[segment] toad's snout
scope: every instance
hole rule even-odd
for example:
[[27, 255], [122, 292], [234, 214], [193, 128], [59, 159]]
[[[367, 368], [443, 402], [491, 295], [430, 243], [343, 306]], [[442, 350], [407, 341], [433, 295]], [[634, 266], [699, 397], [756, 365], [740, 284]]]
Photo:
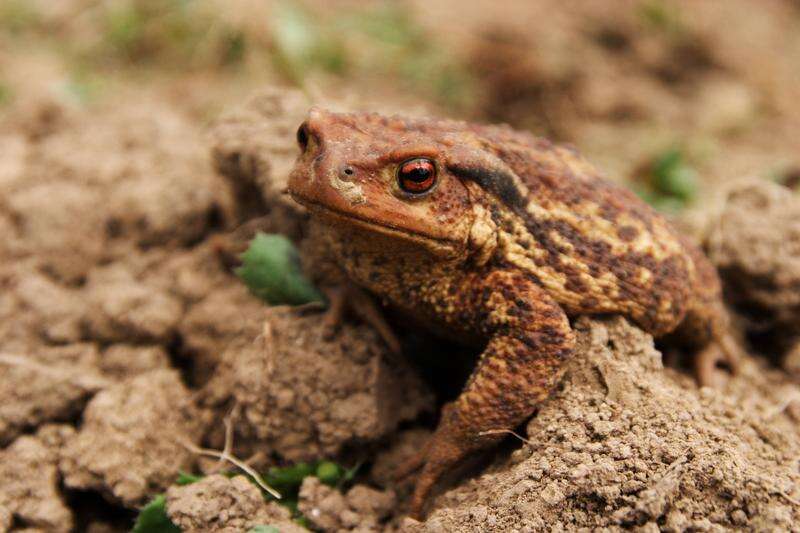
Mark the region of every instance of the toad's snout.
[[301, 152], [289, 181], [289, 191], [295, 199], [302, 203], [308, 203], [345, 208], [364, 204], [368, 201], [363, 187], [359, 182], [358, 169], [346, 159], [346, 155], [336, 149], [336, 142], [328, 138], [331, 126], [327, 120], [328, 113], [318, 109], [312, 109], [306, 121], [298, 128], [296, 136], [298, 145]]

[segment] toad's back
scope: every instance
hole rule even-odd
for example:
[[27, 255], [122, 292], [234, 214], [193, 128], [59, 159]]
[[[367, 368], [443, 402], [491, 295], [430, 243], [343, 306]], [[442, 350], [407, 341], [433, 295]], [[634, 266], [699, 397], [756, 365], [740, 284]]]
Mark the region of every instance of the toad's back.
[[493, 208], [492, 212], [505, 237], [501, 242], [506, 261], [533, 274], [569, 315], [616, 312], [626, 314], [647, 330], [657, 335], [673, 330], [691, 309], [719, 298], [719, 284], [715, 271], [696, 247], [677, 234], [661, 216], [631, 192], [606, 180], [572, 149], [502, 127], [472, 126], [486, 150], [492, 150], [520, 179], [507, 178], [510, 183], [494, 186], [495, 194], [505, 209]]

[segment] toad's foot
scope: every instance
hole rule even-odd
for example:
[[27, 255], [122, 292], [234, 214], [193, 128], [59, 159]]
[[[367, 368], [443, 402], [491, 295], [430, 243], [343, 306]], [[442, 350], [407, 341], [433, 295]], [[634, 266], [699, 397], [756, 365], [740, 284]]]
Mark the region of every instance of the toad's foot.
[[720, 388], [725, 380], [724, 372], [719, 367], [720, 363], [726, 365], [733, 375], [737, 374], [741, 365], [742, 350], [729, 334], [724, 334], [710, 343], [694, 355], [694, 373], [699, 385], [703, 387]]
[[420, 452], [398, 468], [395, 475], [399, 479], [406, 478], [416, 471], [421, 470], [416, 482], [409, 506], [409, 512], [412, 517], [421, 520], [426, 502], [434, 486], [444, 474], [449, 471], [476, 449], [489, 447], [500, 440], [499, 436], [475, 434], [469, 439], [464, 433], [463, 428], [459, 428], [458, 416], [456, 412], [457, 407], [452, 403], [445, 406], [442, 411], [442, 419], [435, 433]]
[[346, 283], [338, 286], [322, 288], [329, 302], [329, 307], [323, 318], [323, 324], [326, 338], [330, 338], [335, 335], [342, 323], [346, 312], [350, 310], [363, 321], [371, 326], [378, 334], [393, 354], [400, 354], [402, 350], [400, 341], [386, 320], [382, 311], [374, 301], [371, 296], [353, 284]]

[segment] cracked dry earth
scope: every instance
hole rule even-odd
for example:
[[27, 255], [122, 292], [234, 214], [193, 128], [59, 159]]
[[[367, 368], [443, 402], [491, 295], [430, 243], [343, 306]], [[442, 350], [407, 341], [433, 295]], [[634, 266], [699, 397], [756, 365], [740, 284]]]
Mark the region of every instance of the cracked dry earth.
[[[441, 488], [424, 523], [403, 517], [409, 487], [393, 483], [391, 472], [428, 437], [436, 409], [437, 384], [425, 383], [410, 362], [389, 357], [375, 332], [361, 323], [347, 324], [333, 340], [324, 337], [318, 313], [266, 306], [249, 293], [230, 271], [230, 250], [238, 250], [248, 235], [235, 227], [264, 214], [261, 229], [287, 234], [302, 250], [305, 216], [280, 193], [294, 155], [293, 132], [310, 103], [300, 93], [268, 91], [221, 119], [208, 140], [189, 118], [153, 103], [91, 115], [52, 106], [29, 117], [27, 129], [0, 130], [0, 233], [0, 335], [0, 531], [126, 531], [137, 508], [156, 494], [165, 493], [169, 517], [185, 531], [242, 531], [267, 522], [288, 533], [302, 530], [282, 507], [264, 501], [256, 488], [242, 477], [213, 476], [219, 465], [192, 452], [197, 447], [220, 449], [225, 445], [225, 418], [233, 423], [233, 453], [260, 469], [283, 462], [329, 458], [347, 464], [364, 463], [354, 485], [341, 492], [307, 477], [299, 493], [299, 510], [321, 531], [556, 531], [637, 529], [643, 531], [797, 530], [800, 519], [800, 435], [797, 399], [797, 290], [798, 197], [778, 186], [759, 182], [739, 184], [710, 218], [707, 245], [736, 306], [743, 336], [776, 338], [767, 354], [754, 353], [721, 390], [699, 389], [685, 372], [665, 367], [651, 338], [621, 318], [581, 319], [576, 324], [580, 346], [561, 386], [519, 435]], [[213, 474], [184, 488], [173, 484], [180, 470]], [[770, 220], [754, 235], [753, 217]]]

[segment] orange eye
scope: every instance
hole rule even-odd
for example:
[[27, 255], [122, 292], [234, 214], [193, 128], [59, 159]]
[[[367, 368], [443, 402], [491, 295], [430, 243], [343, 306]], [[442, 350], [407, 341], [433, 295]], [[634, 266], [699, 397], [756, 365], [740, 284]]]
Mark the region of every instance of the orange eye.
[[436, 181], [436, 168], [434, 163], [430, 159], [422, 158], [416, 158], [405, 162], [400, 165], [398, 169], [398, 184], [403, 191], [414, 194], [420, 194], [429, 191], [434, 185]]

